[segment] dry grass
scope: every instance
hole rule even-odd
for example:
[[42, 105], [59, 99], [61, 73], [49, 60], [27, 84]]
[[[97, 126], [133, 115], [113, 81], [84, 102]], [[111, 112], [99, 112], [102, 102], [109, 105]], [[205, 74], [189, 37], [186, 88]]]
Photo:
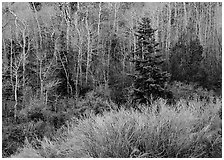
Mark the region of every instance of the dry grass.
[[[211, 102], [207, 103], [202, 101], [197, 101], [193, 100], [187, 102], [182, 100], [175, 105], [177, 106], [167, 106], [163, 100], [158, 100], [150, 107], [142, 106], [142, 113], [132, 110], [126, 110], [122, 109], [118, 111], [105, 112], [103, 116], [90, 116], [90, 118], [78, 121], [78, 124], [72, 122], [64, 129], [63, 134], [58, 135], [53, 142], [45, 138], [41, 143], [41, 147], [38, 149], [31, 149], [30, 146], [25, 148], [25, 150], [29, 149], [26, 155], [24, 150], [14, 157], [30, 157], [30, 155], [51, 158], [56, 157], [60, 158], [64, 157], [68, 158], [81, 157], [105, 158], [109, 157], [113, 158], [146, 157], [155, 157], [166, 158], [183, 157], [187, 158], [192, 157], [217, 157], [221, 158], [222, 154], [222, 143], [221, 128], [222, 122], [218, 114], [221, 108], [221, 100], [217, 99], [215, 103]], [[159, 107], [160, 113], [156, 112]]]

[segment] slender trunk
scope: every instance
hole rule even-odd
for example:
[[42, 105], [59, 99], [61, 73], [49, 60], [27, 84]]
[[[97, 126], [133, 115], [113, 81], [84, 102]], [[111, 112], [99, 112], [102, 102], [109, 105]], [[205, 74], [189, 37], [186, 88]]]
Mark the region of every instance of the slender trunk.
[[109, 79], [110, 63], [110, 59], [111, 45], [111, 39], [110, 42], [108, 43], [110, 43], [108, 48], [108, 52], [107, 63], [107, 74], [106, 78], [107, 77], [105, 86], [106, 88], [106, 84], [108, 87]]
[[[72, 91], [73, 93], [72, 88], [72, 87], [69, 81], [69, 75], [64, 64], [63, 63], [63, 67], [66, 75], [67, 85], [67, 93], [72, 95]], [[70, 31], [70, 22], [67, 22], [67, 26], [66, 37], [67, 40], [66, 45], [66, 50], [67, 54], [70, 54], [69, 51], [70, 35], [69, 37]], [[65, 60], [66, 58], [66, 62], [68, 65], [68, 60], [66, 55], [64, 55]]]
[[[32, 3], [34, 10], [35, 19], [37, 23], [38, 30], [40, 41], [39, 46], [41, 50], [42, 47], [42, 41], [41, 28], [38, 20], [37, 11], [35, 7], [34, 2], [32, 2]], [[39, 48], [38, 47], [38, 49], [39, 49]]]
[[16, 75], [15, 79], [16, 79], [14, 93], [15, 102], [14, 109], [14, 118], [16, 121], [17, 115], [17, 111], [18, 99], [17, 95], [18, 81], [18, 71], [16, 68], [16, 72], [15, 75], [16, 73], [15, 77]]
[[86, 79], [85, 77], [86, 81], [87, 82], [85, 82], [87, 86], [88, 81], [88, 77], [89, 67], [91, 54], [90, 49], [90, 30], [89, 32], [90, 28], [89, 30], [88, 19], [87, 21], [88, 17], [88, 9], [87, 11], [86, 22], [87, 36], [87, 59], [86, 74]]
[[187, 23], [187, 15], [186, 2], [183, 2], [184, 12], [184, 31], [186, 29]]
[[[102, 8], [101, 3], [100, 1], [99, 6], [98, 20], [97, 33], [97, 38], [98, 36], [97, 43], [97, 48], [98, 46], [97, 50], [97, 54], [100, 54], [100, 47], [99, 49], [100, 40], [101, 36], [100, 38], [100, 30], [101, 18], [101, 14]], [[103, 74], [105, 83], [106, 85], [106, 78], [105, 80], [106, 74], [106, 69], [104, 69], [104, 73]]]
[[[69, 15], [65, 16], [69, 18], [67, 19], [66, 17], [66, 28], [67, 26], [66, 31], [66, 50], [67, 54], [65, 55], [64, 56], [66, 60], [67, 65], [69, 62], [67, 58], [67, 55], [70, 54], [70, 48], [69, 50], [70, 44], [70, 32], [71, 16], [71, 12], [70, 7], [67, 7], [67, 11], [65, 12]], [[65, 71], [67, 83], [67, 93], [72, 95], [73, 94], [72, 91], [73, 93], [72, 87], [69, 81], [69, 74], [66, 70], [65, 66], [63, 65]]]
[[155, 33], [155, 39], [158, 43], [159, 39], [158, 37], [159, 23], [159, 8], [158, 6], [155, 12], [156, 20], [156, 25], [157, 31]]
[[10, 50], [10, 74], [11, 82], [12, 88], [14, 86], [13, 83], [13, 47], [12, 36], [10, 40], [11, 45]]
[[166, 49], [166, 55], [167, 67], [168, 69], [170, 65], [169, 64], [169, 50], [171, 38], [170, 39], [171, 33], [171, 9], [170, 2], [168, 2], [168, 20], [167, 27], [167, 31], [166, 44], [167, 42]]
[[17, 91], [18, 93], [18, 87], [19, 83], [18, 76], [19, 73], [18, 72], [20, 66], [21, 60], [22, 62], [22, 57], [19, 57], [18, 61], [15, 60], [15, 71], [14, 69], [15, 73], [15, 84], [14, 88], [15, 86], [14, 91], [15, 104], [14, 107], [14, 118], [16, 122], [17, 114], [17, 110], [18, 100], [18, 96]]
[[179, 41], [176, 39], [178, 39], [177, 26], [178, 25], [177, 20], [177, 4], [178, 3], [174, 2], [174, 24], [175, 22], [174, 27], [175, 25], [174, 31], [174, 35], [175, 39], [174, 37], [175, 42]]
[[40, 99], [43, 99], [44, 95], [43, 96], [44, 92], [43, 94], [44, 90], [44, 87], [42, 73], [42, 57], [40, 57], [39, 61], [40, 59], [39, 66], [39, 72], [40, 86]]
[[117, 9], [119, 5], [119, 2], [115, 2], [114, 5], [114, 33], [118, 32], [117, 18]]
[[26, 43], [25, 30], [26, 32], [25, 28], [22, 34], [23, 34], [23, 47], [22, 51], [23, 57], [23, 85], [22, 83], [23, 89], [23, 106], [25, 103], [25, 96], [24, 98], [25, 94], [25, 73], [26, 69], [25, 71], [26, 67], [26, 50], [25, 52]]
[[114, 13], [114, 24], [113, 26], [114, 30], [114, 34], [117, 30], [116, 26], [117, 20], [116, 21], [117, 17], [117, 3], [115, 1], [114, 6], [114, 10], [115, 8]]
[[123, 41], [123, 63], [122, 61], [123, 67], [122, 68], [123, 76], [122, 81], [123, 85], [122, 86], [124, 87], [125, 73], [125, 65], [126, 55], [125, 48], [125, 44]]
[[137, 46], [136, 45], [137, 42], [134, 29], [135, 23], [135, 21], [133, 15], [132, 16], [132, 35], [134, 42], [133, 41], [134, 51], [134, 57], [132, 58], [136, 59], [136, 54], [135, 54]]
[[79, 72], [81, 76], [82, 73], [81, 66], [82, 50], [82, 39], [81, 34], [78, 27], [78, 19], [77, 21], [78, 16], [77, 14], [78, 10], [76, 13], [75, 23], [75, 27], [78, 35], [78, 42], [79, 44], [77, 45], [78, 49], [78, 60], [76, 70], [76, 80], [75, 85], [76, 92], [75, 95], [77, 100], [78, 97], [78, 90], [79, 76]]
[[100, 37], [100, 30], [101, 16], [101, 10], [102, 10], [101, 6], [101, 2], [99, 3], [99, 7], [98, 20], [97, 32], [98, 38], [98, 43], [99, 45]]

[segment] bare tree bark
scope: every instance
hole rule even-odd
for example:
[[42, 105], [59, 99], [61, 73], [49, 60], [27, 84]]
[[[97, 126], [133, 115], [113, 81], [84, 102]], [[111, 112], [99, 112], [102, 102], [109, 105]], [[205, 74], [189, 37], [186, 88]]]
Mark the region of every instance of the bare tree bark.
[[[75, 19], [74, 23], [75, 21], [75, 26], [78, 36], [78, 46], [77, 44], [78, 50], [78, 61], [76, 69], [76, 81], [75, 83], [76, 93], [75, 95], [77, 100], [78, 97], [78, 92], [79, 76], [79, 72], [81, 76], [82, 72], [81, 63], [82, 59], [81, 61], [82, 55], [82, 39], [80, 31], [78, 25], [78, 10], [77, 10]], [[78, 4], [79, 6], [79, 2], [77, 2]]]
[[[23, 94], [26, 94], [24, 93], [25, 91], [25, 78], [26, 64], [26, 50], [25, 52], [26, 44], [26, 38], [25, 34], [26, 30], [26, 25], [23, 31], [22, 30], [23, 44], [22, 50], [23, 58], [23, 86], [22, 84], [23, 88]], [[24, 103], [24, 97], [23, 99], [23, 105]]]
[[16, 57], [15, 55], [14, 70], [15, 78], [16, 82], [15, 80], [14, 93], [15, 102], [14, 109], [14, 117], [15, 121], [17, 118], [17, 114], [18, 98], [18, 92], [17, 94], [19, 85], [19, 81], [18, 77], [19, 75], [18, 71], [19, 73], [19, 68], [23, 59], [22, 55], [18, 55], [21, 57]]
[[10, 68], [11, 82], [12, 86], [14, 86], [13, 81], [13, 42], [12, 31], [12, 27], [10, 26], [11, 35], [10, 42], [10, 46], [11, 44], [10, 49]]
[[186, 28], [188, 21], [188, 20], [187, 17], [188, 19], [187, 15], [186, 2], [183, 2], [184, 12], [184, 30]]
[[168, 8], [167, 15], [168, 13], [167, 18], [168, 16], [167, 30], [166, 45], [166, 54], [167, 68], [169, 68], [170, 67], [169, 62], [169, 52], [171, 37], [170, 38], [171, 34], [171, 9], [170, 2], [168, 2]]
[[87, 60], [86, 64], [87, 62], [86, 71], [86, 79], [85, 77], [86, 82], [85, 82], [87, 86], [88, 81], [88, 77], [89, 67], [91, 57], [91, 53], [90, 49], [91, 51], [90, 45], [91, 41], [90, 43], [91, 38], [90, 40], [91, 36], [90, 38], [90, 29], [88, 23], [89, 12], [87, 8], [87, 14], [85, 19], [87, 34]]

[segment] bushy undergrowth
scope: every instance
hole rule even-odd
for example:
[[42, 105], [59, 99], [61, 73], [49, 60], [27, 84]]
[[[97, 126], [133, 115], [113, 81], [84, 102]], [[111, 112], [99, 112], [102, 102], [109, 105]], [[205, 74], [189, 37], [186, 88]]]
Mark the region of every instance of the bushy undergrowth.
[[33, 154], [33, 157], [42, 157], [51, 158], [55, 157], [60, 158], [64, 157], [68, 158], [81, 157], [105, 158], [109, 157], [113, 158], [146, 157], [148, 158], [153, 157], [161, 157], [165, 158], [182, 157], [188, 158], [189, 157], [217, 157], [221, 158], [222, 154], [222, 143], [221, 126], [222, 122], [219, 114], [221, 109], [221, 100], [217, 98], [215, 103], [211, 101], [209, 102], [193, 100], [186, 101], [181, 99], [175, 106], [168, 106], [164, 100], [158, 100], [149, 107], [145, 106], [140, 107], [142, 112], [137, 111], [132, 109], [106, 112], [102, 115], [97, 115], [91, 114], [87, 119], [74, 119], [67, 126], [62, 128], [57, 136], [52, 140], [45, 138], [40, 142], [41, 146], [36, 146], [32, 145], [27, 142], [23, 149], [21, 149], [19, 153], [11, 157], [29, 157]]
[[7, 157], [16, 152], [18, 148], [23, 146], [24, 144], [25, 139], [31, 143], [36, 145], [39, 144], [37, 140], [37, 139], [41, 139], [45, 136], [47, 137], [51, 137], [55, 134], [57, 129], [61, 127], [69, 117], [65, 116], [61, 113], [52, 112], [49, 107], [45, 104], [44, 104], [42, 100], [38, 99], [33, 99], [30, 103], [30, 104], [26, 106], [18, 112], [16, 121], [13, 116], [13, 118], [8, 118], [12, 121], [9, 123], [4, 122], [3, 124], [2, 135], [2, 155], [3, 157]]
[[85, 96], [85, 98], [78, 99], [77, 104], [76, 102], [75, 112], [78, 118], [79, 117], [89, 117], [91, 113], [96, 115], [101, 114], [101, 115], [106, 111], [114, 110], [118, 109], [117, 105], [110, 99], [110, 93], [109, 88], [103, 87], [105, 86], [101, 86], [92, 91], [87, 93]]
[[169, 84], [169, 90], [173, 93], [175, 101], [176, 100], [184, 99], [187, 100], [193, 100], [193, 99], [197, 101], [208, 101], [206, 102], [212, 101], [216, 101], [216, 98], [220, 98], [220, 95], [218, 95], [212, 90], [208, 90], [199, 86], [198, 85], [193, 83], [189, 84], [187, 84], [180, 82], [174, 81], [173, 83]]

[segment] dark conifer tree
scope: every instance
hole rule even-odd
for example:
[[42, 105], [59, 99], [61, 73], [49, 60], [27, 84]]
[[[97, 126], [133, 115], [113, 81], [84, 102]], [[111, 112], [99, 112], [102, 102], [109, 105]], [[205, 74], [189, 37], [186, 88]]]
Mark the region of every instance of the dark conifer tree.
[[151, 28], [150, 19], [148, 18], [142, 18], [142, 22], [139, 22], [139, 26], [137, 32], [136, 31], [137, 43], [137, 48], [135, 52], [134, 53], [134, 59], [133, 61], [135, 65], [134, 81], [133, 88], [132, 96], [132, 100], [134, 103], [138, 103], [151, 104], [152, 100], [154, 100], [160, 97], [165, 98], [166, 98], [172, 95], [169, 94], [171, 93], [166, 90], [166, 85], [170, 77], [170, 74], [166, 72], [162, 71], [162, 62], [163, 64], [162, 55], [158, 53], [158, 44], [155, 40], [155, 38], [154, 34], [156, 30]]

